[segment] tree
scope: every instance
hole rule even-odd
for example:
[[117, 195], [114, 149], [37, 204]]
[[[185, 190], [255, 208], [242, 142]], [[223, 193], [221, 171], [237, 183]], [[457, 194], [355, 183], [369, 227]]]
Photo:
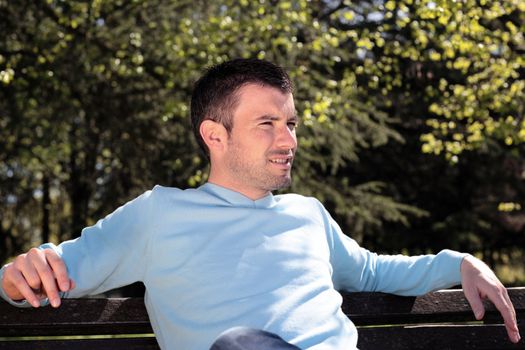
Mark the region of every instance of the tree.
[[517, 250], [511, 244], [523, 240], [523, 124], [523, 32], [525, 10], [521, 1], [468, 1], [391, 0], [325, 1], [227, 0], [217, 3], [178, 0], [84, 1], [0, 2], [0, 134], [2, 227], [8, 233], [6, 257], [28, 240], [26, 223], [41, 235], [48, 230], [56, 239], [79, 235], [80, 229], [156, 183], [180, 187], [197, 186], [206, 180], [207, 162], [194, 145], [188, 121], [188, 103], [192, 84], [206, 67], [234, 57], [263, 57], [286, 67], [296, 84], [294, 96], [301, 121], [292, 190], [321, 199], [348, 233], [371, 248], [388, 252], [430, 252], [445, 246], [483, 254], [497, 261]]
[[354, 179], [369, 177], [368, 172], [381, 167], [380, 180], [387, 183], [394, 198], [427, 210], [429, 217], [412, 220], [412, 230], [389, 226], [390, 234], [369, 238], [375, 244], [398, 244], [398, 250], [407, 249], [423, 252], [440, 241], [457, 249], [483, 252], [486, 259], [503, 261], [524, 237], [522, 208], [523, 196], [522, 174], [524, 149], [521, 137], [523, 133], [523, 62], [525, 7], [521, 1], [458, 1], [363, 1], [331, 3], [323, 16], [330, 25], [345, 33], [348, 39], [342, 44], [350, 51], [358, 52], [357, 59], [344, 63], [357, 73], [358, 88], [377, 101], [375, 106], [399, 122], [394, 128], [405, 138], [405, 144], [391, 143], [389, 147], [374, 150], [373, 155], [362, 152], [358, 169], [346, 169]]
[[[349, 161], [356, 161], [359, 147], [373, 147], [400, 136], [388, 126], [389, 118], [385, 113], [378, 113], [372, 104], [360, 101], [364, 96], [355, 91], [356, 79], [352, 71], [342, 71], [337, 64], [349, 54], [339, 47], [338, 33], [318, 20], [307, 2], [275, 2], [272, 7], [263, 2], [234, 1], [211, 5], [206, 2], [153, 0], [127, 2], [41, 1], [16, 4], [2, 3], [3, 31], [5, 40], [0, 47], [2, 83], [0, 93], [6, 107], [1, 117], [8, 125], [12, 138], [4, 139], [5, 148], [11, 148], [3, 174], [13, 173], [22, 178], [35, 177], [27, 189], [33, 190], [32, 207], [39, 215], [25, 215], [35, 232], [53, 232], [62, 238], [79, 235], [81, 228], [114, 209], [119, 204], [156, 183], [181, 187], [198, 185], [206, 180], [206, 160], [197, 152], [189, 130], [187, 107], [192, 84], [205, 67], [233, 57], [257, 57], [270, 59], [286, 67], [297, 84], [296, 95], [299, 110], [304, 122], [299, 138], [301, 148], [294, 183], [295, 190], [320, 197], [339, 209], [341, 215], [351, 214], [363, 222], [363, 231], [367, 222], [378, 222], [389, 217], [403, 218], [405, 212], [416, 212], [383, 196], [377, 184], [344, 185], [347, 180], [334, 177], [339, 169]], [[382, 199], [357, 211], [344, 209], [357, 196]], [[6, 197], [19, 198], [15, 192], [8, 190]], [[12, 235], [21, 235], [23, 228], [19, 227]], [[329, 175], [328, 186], [320, 186]], [[344, 103], [346, 110], [335, 108]]]

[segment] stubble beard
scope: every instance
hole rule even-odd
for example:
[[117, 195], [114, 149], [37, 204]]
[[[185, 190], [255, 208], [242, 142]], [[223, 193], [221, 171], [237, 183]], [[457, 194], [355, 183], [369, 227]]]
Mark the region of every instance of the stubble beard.
[[262, 190], [270, 192], [289, 187], [291, 184], [291, 169], [281, 175], [272, 174], [266, 166], [268, 164], [255, 164], [249, 161], [249, 157], [243, 157], [243, 151], [236, 143], [230, 143], [229, 146], [231, 152], [228, 158], [228, 167], [232, 170], [232, 175], [236, 177], [236, 182]]

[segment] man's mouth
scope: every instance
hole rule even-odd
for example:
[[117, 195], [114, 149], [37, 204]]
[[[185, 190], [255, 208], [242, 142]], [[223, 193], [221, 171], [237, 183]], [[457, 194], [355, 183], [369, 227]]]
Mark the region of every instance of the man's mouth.
[[277, 164], [287, 164], [291, 162], [291, 158], [282, 158], [278, 159], [272, 159], [268, 160], [272, 163]]
[[290, 168], [293, 162], [294, 156], [294, 152], [292, 151], [273, 151], [268, 154], [268, 161], [272, 164], [285, 167], [288, 169]]

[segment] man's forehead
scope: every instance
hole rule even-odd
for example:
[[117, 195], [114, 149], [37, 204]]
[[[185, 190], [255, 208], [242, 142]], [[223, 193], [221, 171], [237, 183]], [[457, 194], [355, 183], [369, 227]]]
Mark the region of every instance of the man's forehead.
[[259, 101], [262, 102], [270, 102], [277, 104], [288, 105], [288, 108], [294, 106], [294, 100], [292, 92], [287, 92], [275, 87], [261, 84], [250, 83], [243, 86], [237, 91], [236, 95], [238, 102], [247, 102], [254, 103]]
[[292, 94], [288, 92], [283, 92], [278, 88], [266, 85], [250, 83], [245, 85], [238, 90], [235, 99], [235, 105], [233, 111], [234, 125], [241, 120], [246, 122], [255, 123], [259, 122], [260, 118], [273, 119], [297, 119], [297, 114], [295, 108]]

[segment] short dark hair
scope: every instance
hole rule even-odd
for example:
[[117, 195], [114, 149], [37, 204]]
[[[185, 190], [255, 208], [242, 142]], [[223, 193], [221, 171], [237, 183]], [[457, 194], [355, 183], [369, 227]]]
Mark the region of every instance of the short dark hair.
[[222, 124], [230, 134], [233, 127], [233, 114], [238, 102], [237, 91], [248, 83], [253, 83], [276, 88], [285, 93], [293, 93], [293, 84], [284, 69], [268, 61], [256, 59], [234, 59], [209, 68], [199, 80], [195, 83], [191, 99], [191, 121], [194, 134], [201, 149], [209, 156], [209, 151], [200, 134], [200, 126], [203, 121], [209, 119]]

